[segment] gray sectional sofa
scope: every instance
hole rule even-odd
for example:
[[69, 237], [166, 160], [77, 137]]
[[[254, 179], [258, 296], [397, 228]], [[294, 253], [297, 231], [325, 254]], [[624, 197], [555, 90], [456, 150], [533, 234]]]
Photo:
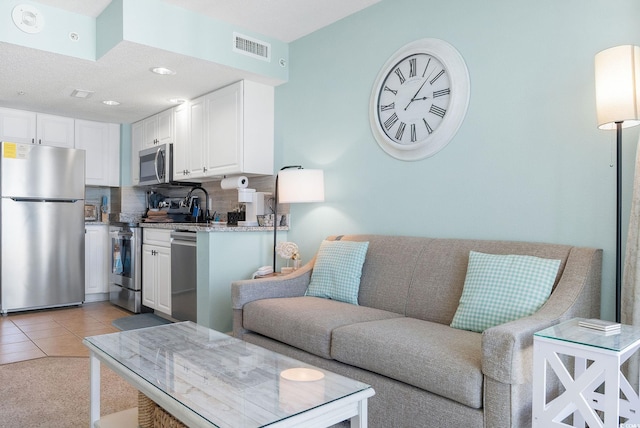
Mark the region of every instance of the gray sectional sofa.
[[[372, 385], [377, 394], [369, 400], [369, 426], [384, 428], [417, 427], [525, 427], [531, 425], [532, 337], [534, 332], [573, 317], [599, 317], [602, 250], [554, 244], [370, 235], [347, 235], [327, 238], [333, 240], [369, 242], [361, 277], [357, 305], [316, 297], [305, 296], [313, 271], [315, 259], [290, 275], [262, 279], [238, 281], [232, 284], [234, 317], [233, 333], [238, 338]], [[561, 260], [551, 295], [541, 308], [531, 315], [486, 329], [481, 333], [450, 327], [464, 288], [470, 251], [492, 254], [514, 254]]]

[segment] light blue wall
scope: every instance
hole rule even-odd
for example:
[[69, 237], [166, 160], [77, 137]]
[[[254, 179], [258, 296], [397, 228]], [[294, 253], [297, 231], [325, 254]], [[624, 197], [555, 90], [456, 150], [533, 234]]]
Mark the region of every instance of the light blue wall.
[[[325, 169], [326, 203], [292, 206], [293, 227], [288, 238], [299, 244], [305, 262], [313, 255], [323, 237], [332, 234], [371, 233], [445, 237], [538, 241], [604, 248], [602, 317], [614, 317], [615, 205], [615, 167], [611, 167], [616, 133], [597, 130], [594, 93], [594, 54], [617, 44], [640, 44], [640, 3], [636, 0], [543, 0], [533, 1], [493, 0], [454, 0], [447, 2], [428, 0], [385, 0], [381, 3], [291, 44], [289, 82], [276, 89], [276, 167], [295, 164]], [[471, 78], [471, 99], [466, 119], [453, 141], [434, 157], [415, 162], [401, 162], [386, 155], [374, 140], [368, 124], [368, 105], [372, 83], [385, 60], [404, 44], [423, 37], [442, 38], [455, 46], [465, 58]], [[631, 182], [639, 128], [630, 128], [624, 132], [624, 212], [628, 214]]]

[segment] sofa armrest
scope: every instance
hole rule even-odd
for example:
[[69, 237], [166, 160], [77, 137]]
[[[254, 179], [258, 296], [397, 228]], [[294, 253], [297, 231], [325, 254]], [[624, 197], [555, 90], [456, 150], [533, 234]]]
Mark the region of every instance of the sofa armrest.
[[232, 289], [232, 309], [242, 309], [244, 305], [252, 301], [263, 299], [289, 297], [303, 296], [310, 281], [312, 265], [309, 263], [299, 269], [287, 275], [256, 279], [235, 281], [231, 283]]
[[299, 269], [288, 275], [257, 279], [247, 280], [241, 280], [232, 282], [232, 287], [233, 331], [234, 337], [241, 339], [247, 331], [243, 326], [243, 311], [244, 305], [253, 301], [264, 299], [276, 298], [295, 297], [304, 295], [310, 281], [313, 262], [313, 260]]
[[505, 384], [519, 384], [531, 382], [533, 358], [533, 333], [574, 317], [597, 318], [600, 312], [600, 297], [602, 262], [602, 250], [573, 247], [570, 252], [560, 280], [545, 304], [533, 315], [487, 329], [483, 332], [482, 343], [482, 370], [485, 375]]

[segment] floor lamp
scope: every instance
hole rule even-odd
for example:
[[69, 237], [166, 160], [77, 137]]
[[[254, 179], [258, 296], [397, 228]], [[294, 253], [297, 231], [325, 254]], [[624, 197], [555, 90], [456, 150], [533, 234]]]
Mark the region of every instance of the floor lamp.
[[277, 229], [279, 225], [278, 218], [278, 203], [287, 203], [320, 202], [324, 202], [324, 179], [322, 170], [312, 169], [305, 169], [300, 166], [284, 166], [276, 175], [274, 205], [274, 223], [273, 246], [273, 271], [276, 272], [276, 245]]
[[640, 46], [625, 45], [606, 49], [595, 55], [596, 102], [597, 108], [598, 128], [606, 130], [616, 130], [617, 172], [616, 251], [616, 322], [621, 322], [622, 264], [622, 256], [621, 251], [622, 245], [621, 226], [622, 222], [621, 207], [621, 169], [622, 129], [640, 124]]

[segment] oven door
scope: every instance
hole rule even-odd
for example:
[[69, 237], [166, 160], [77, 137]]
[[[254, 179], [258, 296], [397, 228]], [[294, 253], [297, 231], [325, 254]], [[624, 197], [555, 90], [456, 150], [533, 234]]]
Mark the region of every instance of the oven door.
[[161, 146], [144, 149], [139, 152], [139, 164], [140, 168], [139, 185], [151, 185], [166, 184], [171, 181], [170, 165], [171, 159], [171, 146], [167, 144]]
[[141, 256], [140, 228], [123, 228], [115, 227], [110, 229], [111, 255], [111, 266], [110, 283], [123, 288], [135, 291], [141, 290], [140, 266]]

